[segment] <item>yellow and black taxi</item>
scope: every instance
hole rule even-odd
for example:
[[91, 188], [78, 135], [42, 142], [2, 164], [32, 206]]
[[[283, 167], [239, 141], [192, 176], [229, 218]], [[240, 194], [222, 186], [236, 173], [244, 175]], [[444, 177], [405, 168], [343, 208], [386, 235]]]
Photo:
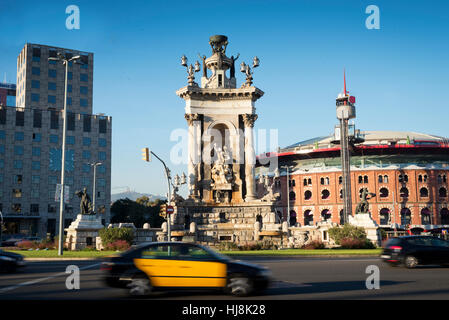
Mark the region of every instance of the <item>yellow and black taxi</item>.
[[147, 295], [154, 290], [183, 289], [222, 289], [231, 294], [238, 296], [244, 296], [264, 289], [269, 285], [271, 271], [264, 267], [235, 260], [220, 254], [209, 248], [196, 244], [180, 242], [156, 242], [140, 245], [114, 257], [107, 257], [100, 267], [104, 272], [104, 280], [108, 286], [122, 288], [128, 288], [131, 295]]

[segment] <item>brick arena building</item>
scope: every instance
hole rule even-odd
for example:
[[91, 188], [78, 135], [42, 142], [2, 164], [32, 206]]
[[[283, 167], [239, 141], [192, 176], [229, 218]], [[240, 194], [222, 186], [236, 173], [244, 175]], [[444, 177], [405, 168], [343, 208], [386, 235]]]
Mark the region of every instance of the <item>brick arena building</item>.
[[[425, 231], [449, 228], [448, 189], [449, 167], [449, 139], [441, 137], [413, 132], [367, 131], [362, 133], [365, 141], [351, 149], [351, 181], [353, 214], [364, 188], [376, 195], [369, 199], [371, 216], [381, 228], [388, 229], [394, 227], [416, 231]], [[275, 191], [280, 193], [276, 211], [279, 219], [288, 221], [291, 226], [301, 226], [314, 225], [318, 222], [329, 220], [335, 223], [341, 223], [343, 211], [341, 163], [339, 146], [332, 144], [333, 136], [321, 137], [297, 143], [281, 150], [276, 154], [268, 155], [278, 157], [280, 177], [275, 179]], [[289, 166], [289, 184], [290, 212], [287, 212], [287, 179], [285, 166]], [[257, 174], [267, 174], [269, 169], [258, 163]], [[264, 187], [258, 183], [259, 196], [263, 193]]]

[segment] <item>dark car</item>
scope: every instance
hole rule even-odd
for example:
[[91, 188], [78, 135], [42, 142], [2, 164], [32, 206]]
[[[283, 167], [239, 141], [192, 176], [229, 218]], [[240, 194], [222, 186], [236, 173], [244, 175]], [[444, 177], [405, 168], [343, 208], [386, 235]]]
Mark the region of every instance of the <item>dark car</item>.
[[0, 250], [0, 271], [3, 272], [12, 272], [16, 271], [17, 268], [25, 266], [25, 262], [23, 257], [22, 255], [11, 252], [7, 252], [2, 250]]
[[449, 264], [449, 241], [444, 240], [431, 236], [403, 236], [388, 240], [380, 257], [386, 262], [394, 266], [399, 265], [403, 265], [409, 268], [413, 268], [420, 264], [434, 264], [445, 265]]
[[179, 242], [160, 242], [144, 244], [129, 250], [118, 256], [106, 258], [100, 267], [104, 272], [104, 280], [108, 286], [122, 288], [128, 288], [131, 295], [148, 295], [152, 290], [184, 289], [220, 289], [237, 296], [244, 296], [256, 291], [264, 290], [269, 284], [271, 272], [267, 268], [256, 265], [234, 260], [220, 254], [206, 247], [194, 244]]
[[34, 237], [18, 235], [14, 235], [6, 239], [1, 242], [1, 246], [5, 247], [12, 246], [17, 246], [18, 244], [19, 243], [23, 241], [37, 241], [42, 240], [38, 237]]

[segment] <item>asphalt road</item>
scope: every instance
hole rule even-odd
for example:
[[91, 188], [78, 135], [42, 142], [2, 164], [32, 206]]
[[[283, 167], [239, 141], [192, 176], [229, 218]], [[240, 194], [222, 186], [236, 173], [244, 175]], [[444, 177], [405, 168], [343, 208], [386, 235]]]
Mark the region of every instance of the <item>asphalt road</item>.
[[[165, 299], [175, 300], [180, 299], [195, 300], [199, 299], [218, 300], [240, 300], [249, 299], [254, 300], [341, 299], [429, 299], [433, 300], [444, 299], [449, 299], [449, 268], [434, 266], [419, 267], [415, 269], [395, 268], [385, 265], [377, 258], [372, 257], [366, 258], [308, 258], [304, 257], [266, 258], [259, 258], [249, 257], [240, 259], [269, 267], [273, 273], [274, 281], [268, 290], [262, 294], [245, 298], [236, 298], [219, 293], [195, 292], [184, 292], [156, 293], [146, 299]], [[80, 300], [125, 300], [130, 298], [125, 290], [106, 287], [101, 280], [100, 261], [54, 261], [52, 262], [29, 262], [25, 268], [13, 274], [0, 274], [0, 300]], [[68, 290], [65, 283], [68, 276], [65, 272], [67, 265], [76, 265], [81, 269], [80, 290]], [[371, 275], [366, 273], [367, 266], [379, 266], [380, 288], [368, 290], [366, 286], [366, 279]]]

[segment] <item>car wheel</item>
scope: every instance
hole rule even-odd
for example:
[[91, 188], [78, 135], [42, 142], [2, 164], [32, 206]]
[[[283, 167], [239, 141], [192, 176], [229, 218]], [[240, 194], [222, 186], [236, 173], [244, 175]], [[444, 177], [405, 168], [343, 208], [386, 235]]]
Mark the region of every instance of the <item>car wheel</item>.
[[145, 275], [140, 275], [135, 277], [131, 280], [131, 282], [126, 286], [130, 289], [129, 290], [130, 295], [135, 296], [143, 296], [148, 295], [152, 292], [152, 288], [151, 283], [147, 276]]
[[404, 265], [408, 268], [414, 268], [418, 265], [418, 261], [416, 257], [412, 256], [407, 256], [406, 258], [405, 256]]
[[247, 277], [243, 275], [234, 275], [229, 278], [227, 286], [227, 289], [230, 294], [237, 296], [246, 296], [250, 294], [253, 290], [253, 286], [251, 280]]

